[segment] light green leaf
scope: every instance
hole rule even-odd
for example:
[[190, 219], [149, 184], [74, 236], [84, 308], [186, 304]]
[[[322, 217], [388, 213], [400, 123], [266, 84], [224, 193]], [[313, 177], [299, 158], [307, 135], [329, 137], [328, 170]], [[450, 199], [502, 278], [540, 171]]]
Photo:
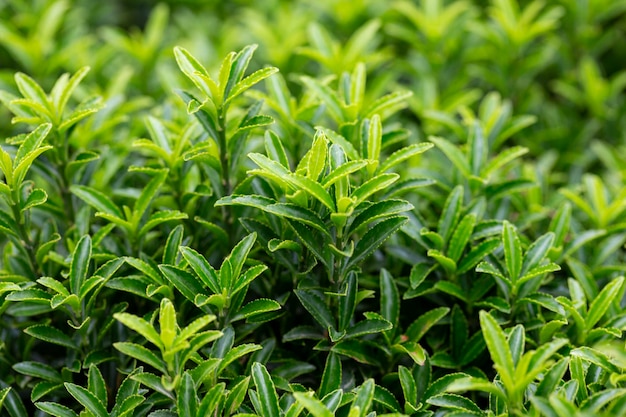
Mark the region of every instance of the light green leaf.
[[502, 238], [504, 250], [506, 266], [508, 271], [509, 276], [512, 282], [515, 283], [519, 277], [522, 266], [522, 254], [521, 243], [515, 227], [507, 221], [504, 221], [503, 225]]
[[465, 155], [453, 144], [445, 139], [431, 136], [432, 137], [427, 138], [436, 145], [446, 156], [455, 167], [460, 171], [463, 176], [467, 178], [471, 176], [471, 172], [469, 164]]
[[151, 324], [142, 318], [128, 313], [117, 313], [112, 316], [127, 327], [138, 333], [154, 345], [163, 350], [164, 348], [159, 335]]
[[451, 259], [456, 263], [461, 256], [472, 234], [476, 221], [476, 214], [470, 213], [463, 218], [458, 224], [450, 240], [446, 254]]
[[593, 301], [589, 307], [589, 309], [585, 318], [585, 327], [586, 331], [591, 330], [602, 318], [613, 303], [617, 296], [622, 293], [622, 287], [624, 283], [624, 276], [614, 279], [608, 284], [607, 284]]
[[153, 352], [141, 345], [128, 342], [115, 342], [113, 345], [117, 350], [130, 357], [145, 363], [165, 374], [167, 373], [167, 369], [161, 359]]
[[426, 151], [433, 147], [432, 143], [425, 142], [423, 143], [413, 144], [405, 147], [393, 153], [388, 157], [385, 160], [379, 167], [378, 172], [385, 172], [404, 161], [409, 159]]
[[82, 200], [88, 204], [101, 212], [106, 213], [122, 220], [124, 217], [118, 206], [114, 204], [112, 200], [105, 194], [90, 187], [78, 185], [74, 185], [70, 187], [70, 191]]
[[[256, 71], [251, 74], [237, 83], [228, 94], [225, 103], [229, 102], [256, 84], [265, 79], [278, 72], [278, 68], [272, 67], [268, 67]], [[230, 78], [229, 81], [230, 84]]]
[[515, 385], [514, 375], [515, 371], [515, 367], [512, 354], [503, 331], [494, 318], [485, 311], [480, 311], [480, 322], [483, 335], [492, 359], [494, 363], [494, 367], [498, 372], [507, 390], [511, 390]]
[[313, 417], [333, 417], [333, 413], [318, 399], [314, 397], [314, 393], [312, 392], [305, 393], [301, 392], [294, 392], [293, 395], [297, 402], [301, 403], [309, 412]]

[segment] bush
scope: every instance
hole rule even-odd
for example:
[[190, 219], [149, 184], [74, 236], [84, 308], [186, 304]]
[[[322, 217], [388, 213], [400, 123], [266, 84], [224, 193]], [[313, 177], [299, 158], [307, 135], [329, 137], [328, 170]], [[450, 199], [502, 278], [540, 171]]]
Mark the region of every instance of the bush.
[[625, 1], [468, 0], [195, 2], [94, 2], [87, 0], [10, 0], [0, 4], [0, 133], [2, 137], [0, 198], [0, 415], [21, 416], [324, 416], [615, 416], [626, 415], [625, 285], [626, 201], [626, 82]]

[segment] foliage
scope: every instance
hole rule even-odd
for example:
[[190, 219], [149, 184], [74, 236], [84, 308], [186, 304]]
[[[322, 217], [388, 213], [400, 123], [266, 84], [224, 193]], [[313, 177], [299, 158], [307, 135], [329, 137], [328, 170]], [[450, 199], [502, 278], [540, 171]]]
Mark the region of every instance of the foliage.
[[288, 416], [626, 416], [626, 250], [626, 109], [624, 73], [626, 0], [524, 0], [272, 1], [259, 2], [10, 0], [0, 4], [0, 416]]

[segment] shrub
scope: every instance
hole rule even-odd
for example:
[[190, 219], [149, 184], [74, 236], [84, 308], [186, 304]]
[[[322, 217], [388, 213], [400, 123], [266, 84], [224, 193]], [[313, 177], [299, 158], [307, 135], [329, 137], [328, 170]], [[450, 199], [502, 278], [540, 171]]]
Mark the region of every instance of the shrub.
[[0, 157], [0, 414], [12, 416], [259, 416], [263, 417], [408, 415], [425, 416], [626, 416], [625, 292], [626, 193], [624, 148], [626, 131], [624, 1], [437, 0], [384, 2], [364, 1], [171, 2], [167, 3], [74, 0], [8, 1], [0, 4], [0, 129], [3, 139]]

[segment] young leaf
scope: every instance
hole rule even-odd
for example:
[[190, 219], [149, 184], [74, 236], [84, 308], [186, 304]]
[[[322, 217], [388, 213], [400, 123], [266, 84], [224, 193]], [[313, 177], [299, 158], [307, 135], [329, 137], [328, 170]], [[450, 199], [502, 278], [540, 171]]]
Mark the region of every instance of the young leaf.
[[333, 413], [318, 399], [314, 397], [313, 392], [306, 393], [300, 392], [294, 392], [293, 395], [297, 402], [301, 403], [309, 412], [313, 417], [333, 417]]

